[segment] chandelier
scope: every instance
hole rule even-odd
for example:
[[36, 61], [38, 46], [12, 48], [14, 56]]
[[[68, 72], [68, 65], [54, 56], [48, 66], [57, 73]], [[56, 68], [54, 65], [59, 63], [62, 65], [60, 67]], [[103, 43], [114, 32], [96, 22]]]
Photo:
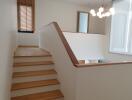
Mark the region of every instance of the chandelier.
[[98, 11], [97, 11], [93, 9], [90, 10], [90, 13], [92, 16], [96, 16], [100, 18], [108, 17], [115, 14], [115, 9], [112, 7], [106, 10], [103, 5], [100, 7], [99, 7]]

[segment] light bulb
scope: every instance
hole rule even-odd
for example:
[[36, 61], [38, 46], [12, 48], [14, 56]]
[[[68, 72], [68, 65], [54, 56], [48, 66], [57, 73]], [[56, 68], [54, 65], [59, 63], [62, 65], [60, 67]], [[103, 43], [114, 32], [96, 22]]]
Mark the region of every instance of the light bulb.
[[109, 10], [112, 15], [116, 14], [115, 13], [115, 9], [114, 8], [110, 8]]
[[112, 14], [110, 12], [106, 12], [105, 15], [106, 16], [108, 17]]
[[91, 9], [90, 12], [92, 16], [96, 16], [95, 10], [93, 9]]
[[95, 10], [93, 9], [91, 9], [90, 12], [92, 15], [95, 14]]
[[97, 16], [100, 18], [103, 18], [102, 14], [99, 12], [97, 12]]
[[104, 10], [103, 6], [102, 8], [101, 6], [99, 9], [99, 12], [103, 12]]
[[99, 18], [103, 18], [102, 14], [101, 16], [100, 14]]
[[93, 14], [91, 15], [95, 17], [96, 15], [97, 14]]
[[97, 12], [97, 15], [98, 17], [102, 15], [101, 14], [100, 12]]

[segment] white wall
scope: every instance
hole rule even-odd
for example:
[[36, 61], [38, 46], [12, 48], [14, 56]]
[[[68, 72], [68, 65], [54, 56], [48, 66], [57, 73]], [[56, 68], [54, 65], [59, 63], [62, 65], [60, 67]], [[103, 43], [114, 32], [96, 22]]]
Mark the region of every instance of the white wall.
[[15, 36], [16, 34], [16, 20], [17, 22], [16, 15], [16, 1], [14, 0], [1, 0], [0, 3], [0, 13], [1, 11], [0, 16], [0, 100], [10, 100], [10, 94], [11, 90], [10, 92], [11, 81], [12, 77], [11, 78], [12, 72], [12, 71], [13, 65], [12, 67], [13, 55], [14, 51], [16, 44], [15, 46], [16, 40]]
[[[38, 33], [38, 32], [42, 26], [46, 25], [54, 21], [58, 22], [58, 23], [63, 31], [65, 31], [76, 32], [77, 24], [77, 11], [82, 11], [89, 12], [89, 10], [88, 6], [84, 6], [71, 3], [68, 2], [63, 0], [36, 0], [36, 26], [36, 32], [33, 34], [18, 34], [18, 44], [26, 45], [27, 44], [34, 45], [38, 44], [39, 38], [37, 37]], [[98, 33], [105, 34], [104, 31], [104, 26], [105, 20], [101, 20], [98, 18], [91, 17], [90, 20], [90, 29], [89, 29], [91, 33]]]
[[84, 11], [88, 12], [89, 10], [90, 9], [86, 6], [83, 6], [75, 4], [73, 4], [63, 0], [64, 1], [60, 0], [38, 0], [36, 3], [36, 18], [37, 18], [36, 22], [37, 26], [37, 30], [44, 25], [48, 24], [54, 21], [58, 22], [58, 23], [63, 31], [69, 31], [76, 32], [77, 22], [77, 11]]
[[36, 0], [36, 16], [35, 14], [36, 18], [36, 32], [33, 34], [18, 34], [18, 44], [26, 45], [27, 44], [35, 45], [38, 44], [39, 38], [37, 37], [38, 33], [38, 32], [42, 26], [43, 26], [50, 23], [50, 22], [57, 21], [62, 29], [62, 30], [69, 31], [76, 31], [77, 17], [77, 11], [88, 11], [88, 7], [85, 7], [69, 3], [65, 2], [66, 1], [56, 0]]
[[106, 34], [105, 30], [106, 26], [105, 28], [106, 21], [106, 18], [103, 18], [101, 19], [97, 17], [92, 17], [90, 14], [90, 20], [89, 33], [103, 34]]
[[88, 60], [95, 59], [93, 60], [98, 59], [104, 59], [103, 54], [104, 56], [104, 47], [103, 43], [105, 39], [105, 36], [104, 35], [96, 34], [92, 34], [76, 33], [64, 32], [64, 34], [73, 51], [76, 56], [78, 60]]
[[17, 33], [17, 44], [20, 45], [38, 45], [39, 43], [39, 35], [35, 33], [34, 34], [30, 33]]
[[40, 35], [41, 36], [40, 39], [40, 47], [45, 49], [46, 47], [46, 50], [50, 51], [50, 53], [51, 53], [54, 60], [55, 66], [55, 70], [56, 70], [58, 75], [58, 79], [61, 84], [60, 83], [61, 89], [62, 93], [63, 92], [65, 100], [76, 100], [75, 96], [75, 92], [76, 88], [75, 89], [76, 78], [75, 67], [73, 67], [73, 65], [70, 59], [69, 60], [69, 55], [67, 53], [63, 44], [55, 27], [54, 24], [51, 24], [46, 27], [43, 27], [45, 28], [41, 30]]
[[58, 78], [61, 84], [61, 89], [64, 94], [65, 100], [132, 100], [132, 78], [131, 80], [132, 72], [132, 64], [124, 64], [112, 65], [92, 66], [93, 67], [88, 66], [80, 68], [74, 67], [68, 55], [64, 46], [61, 41], [60, 37], [58, 35], [57, 31], [53, 25], [54, 24], [51, 24], [43, 29], [41, 33], [41, 41], [40, 43], [42, 48], [45, 47], [50, 51], [53, 56], [55, 64], [56, 64], [56, 69], [58, 73]]
[[122, 65], [118, 65], [100, 66], [91, 67], [79, 68], [77, 70], [77, 76], [76, 81], [77, 79], [76, 90], [76, 100], [132, 100], [132, 77], [131, 79], [132, 73], [132, 64], [126, 64], [124, 65], [120, 64]]
[[64, 32], [64, 34], [70, 45], [77, 58], [80, 60], [85, 59], [85, 60], [92, 59], [104, 59], [110, 61], [108, 60], [113, 61], [132, 61], [132, 55], [128, 55], [122, 54], [111, 53], [109, 49], [110, 41], [110, 31], [111, 23], [111, 19], [110, 16], [107, 20], [107, 24], [106, 28], [107, 34], [105, 35], [94, 34], [90, 34], [76, 33]]

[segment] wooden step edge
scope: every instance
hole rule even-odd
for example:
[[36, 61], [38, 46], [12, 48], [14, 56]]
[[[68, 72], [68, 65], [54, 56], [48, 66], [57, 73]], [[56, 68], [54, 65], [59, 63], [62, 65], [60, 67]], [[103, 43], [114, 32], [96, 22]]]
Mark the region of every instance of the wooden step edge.
[[39, 76], [52, 75], [54, 75], [58, 73], [53, 69], [49, 70], [45, 70], [37, 71], [33, 71], [19, 72], [15, 72], [14, 71], [13, 76], [14, 80], [16, 78], [22, 77], [26, 77]]
[[52, 57], [52, 55], [50, 54], [46, 55], [42, 55], [34, 56], [14, 56], [14, 58], [21, 58], [28, 57], [26, 58], [33, 57]]
[[16, 83], [12, 84], [11, 92], [12, 91], [19, 90], [23, 89], [34, 88], [46, 86], [57, 85], [59, 85], [60, 84], [58, 80], [56, 79], [52, 79], [50, 80], [46, 80], [36, 81], [30, 82]]
[[39, 48], [39, 46], [37, 45], [20, 45], [17, 47], [22, 48]]
[[24, 62], [14, 63], [14, 67], [21, 67], [26, 66], [30, 66], [43, 65], [51, 65], [55, 63], [52, 61], [40, 61], [36, 62], [32, 61], [33, 62]]
[[[12, 97], [11, 100], [56, 100], [54, 99], [64, 98], [64, 96], [60, 90], [55, 90], [47, 92], [33, 94], [21, 96], [16, 97]], [[27, 98], [28, 98], [29, 99], [27, 99]]]

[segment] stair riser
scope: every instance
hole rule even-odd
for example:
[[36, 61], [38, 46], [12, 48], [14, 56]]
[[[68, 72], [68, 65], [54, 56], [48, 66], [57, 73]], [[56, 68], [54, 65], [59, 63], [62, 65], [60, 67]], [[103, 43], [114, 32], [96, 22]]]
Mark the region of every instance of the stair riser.
[[36, 88], [24, 89], [13, 91], [12, 92], [11, 96], [13, 97], [27, 95], [37, 93], [46, 92], [56, 90], [60, 88], [60, 86], [58, 85], [52, 85], [50, 86], [38, 87]]
[[19, 58], [15, 58], [14, 62], [16, 63], [21, 62], [26, 62], [39, 61], [52, 61], [52, 57], [17, 57]]
[[38, 65], [36, 66], [28, 66], [18, 67], [14, 67], [14, 72], [18, 72], [31, 71], [36, 71], [45, 70], [54, 69], [54, 65]]
[[39, 76], [25, 77], [21, 77], [15, 78], [13, 79], [13, 83], [18, 83], [25, 82], [38, 81], [43, 80], [56, 79], [57, 77], [57, 75], [47, 75], [43, 76]]

